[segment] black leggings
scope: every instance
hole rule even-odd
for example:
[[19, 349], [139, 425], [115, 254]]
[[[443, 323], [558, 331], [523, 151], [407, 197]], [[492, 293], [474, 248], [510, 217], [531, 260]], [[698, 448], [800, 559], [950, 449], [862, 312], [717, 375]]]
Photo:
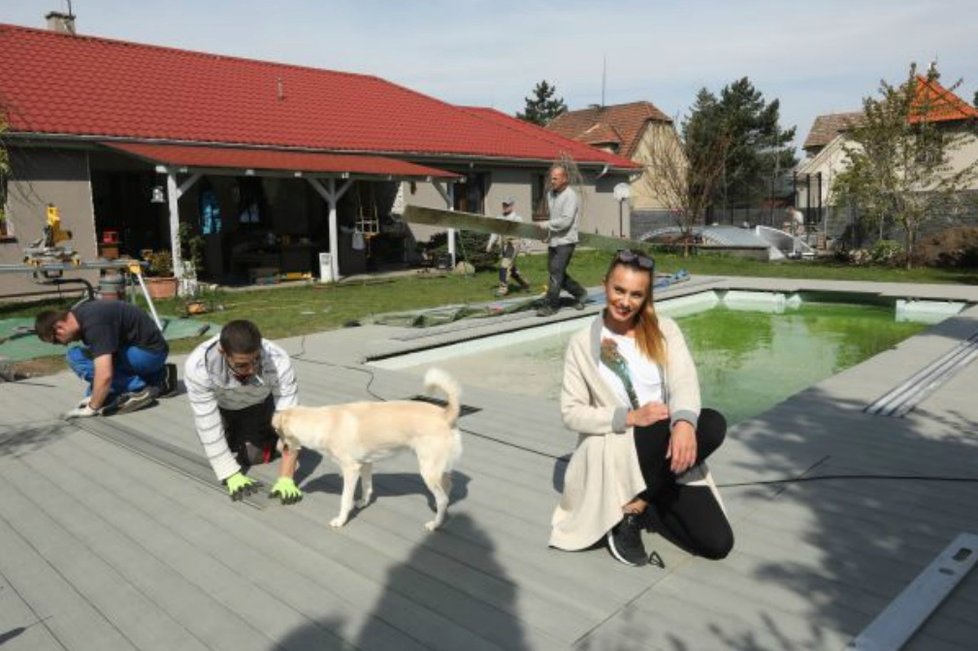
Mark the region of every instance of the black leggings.
[[[725, 558], [733, 547], [733, 532], [721, 507], [708, 486], [691, 486], [678, 484], [666, 455], [671, 432], [669, 420], [662, 420], [647, 426], [634, 428], [635, 445], [642, 474], [648, 488], [638, 496], [654, 506], [659, 531], [666, 537], [691, 553], [711, 559]], [[696, 464], [701, 463], [722, 444], [726, 433], [726, 421], [722, 414], [712, 409], [703, 409], [700, 414], [696, 431], [697, 451]]]
[[271, 395], [261, 403], [237, 410], [219, 409], [224, 425], [227, 442], [238, 463], [245, 469], [251, 466], [269, 462], [279, 456], [275, 446], [279, 438], [270, 424], [275, 410], [275, 403]]

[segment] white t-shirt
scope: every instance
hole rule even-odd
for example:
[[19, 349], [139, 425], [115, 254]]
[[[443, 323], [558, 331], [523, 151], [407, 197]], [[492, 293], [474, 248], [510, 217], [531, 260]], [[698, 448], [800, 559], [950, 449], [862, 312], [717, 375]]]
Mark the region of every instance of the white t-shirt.
[[[626, 362], [633, 387], [639, 402], [639, 406], [652, 402], [663, 402], [664, 395], [661, 375], [658, 365], [640, 351], [634, 338], [627, 337], [613, 333], [606, 327], [602, 327], [601, 337], [602, 341], [609, 338], [615, 341], [619, 352]], [[621, 404], [632, 408], [624, 383], [610, 368], [603, 363], [599, 363], [599, 373], [621, 402]]]

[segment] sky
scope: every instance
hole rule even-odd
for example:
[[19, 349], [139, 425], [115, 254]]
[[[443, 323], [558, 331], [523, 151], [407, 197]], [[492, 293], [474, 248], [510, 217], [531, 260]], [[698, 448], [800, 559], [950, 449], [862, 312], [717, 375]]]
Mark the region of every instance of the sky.
[[[540, 2], [536, 0], [170, 0], [156, 2], [125, 0], [72, 0], [71, 7], [80, 34], [375, 75], [454, 104], [490, 106], [511, 114], [521, 110], [536, 83], [547, 79], [572, 110], [602, 102], [602, 73], [605, 69], [604, 104], [647, 100], [675, 119], [687, 114], [698, 90], [704, 87], [718, 94], [724, 86], [746, 75], [767, 100], [780, 100], [782, 127], [798, 126], [795, 144], [800, 147], [816, 115], [860, 109], [863, 97], [876, 94], [881, 80], [898, 83], [905, 79], [911, 60], [923, 69], [936, 60], [945, 85], [964, 79], [957, 93], [970, 103], [978, 86], [978, 3], [974, 0], [824, 0], [804, 3], [785, 0], [633, 0]], [[42, 28], [47, 11], [66, 11], [67, 0], [0, 0], [0, 22]]]

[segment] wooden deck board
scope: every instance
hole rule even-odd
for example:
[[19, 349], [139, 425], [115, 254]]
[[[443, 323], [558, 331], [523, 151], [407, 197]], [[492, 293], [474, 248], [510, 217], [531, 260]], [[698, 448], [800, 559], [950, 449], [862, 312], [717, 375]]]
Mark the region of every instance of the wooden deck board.
[[[464, 453], [444, 530], [430, 535], [420, 525], [432, 516], [429, 500], [410, 455], [377, 464], [377, 499], [337, 532], [327, 525], [338, 508], [340, 484], [335, 464], [306, 453], [298, 476], [308, 496], [301, 504], [285, 508], [259, 494], [252, 502], [263, 509], [230, 502], [203, 461], [185, 394], [139, 413], [83, 423], [85, 429], [113, 428], [119, 436], [100, 438], [56, 419], [81, 395], [78, 380], [64, 374], [0, 387], [0, 486], [13, 498], [0, 501], [0, 639], [3, 649], [227, 648], [494, 649], [654, 649], [747, 648], [840, 649], [958, 532], [974, 528], [975, 485], [904, 481], [848, 480], [722, 488], [737, 540], [734, 554], [719, 563], [695, 559], [654, 534], [644, 538], [666, 561], [666, 568], [629, 568], [613, 562], [604, 548], [570, 554], [546, 548], [550, 514], [559, 497], [560, 458], [572, 450], [577, 437], [563, 428], [556, 402], [466, 386], [462, 402], [483, 410], [461, 419]], [[972, 396], [978, 364], [971, 365], [902, 420], [866, 416], [862, 407], [977, 327], [974, 310], [797, 395], [735, 428], [711, 463], [717, 483], [758, 482], [824, 473], [973, 474], [978, 460], [978, 408]], [[418, 374], [354, 367], [366, 349], [396, 351], [406, 344], [383, 339], [399, 329], [370, 326], [358, 330], [318, 334], [282, 342], [294, 354], [304, 404], [403, 398], [423, 392]], [[977, 637], [978, 575], [966, 578], [925, 624], [908, 648], [962, 649]], [[823, 286], [822, 281], [760, 281], [762, 287]], [[141, 454], [122, 444], [127, 432], [139, 433]], [[447, 328], [425, 344], [445, 342], [460, 335]], [[254, 475], [272, 481], [277, 466], [254, 468]], [[875, 292], [901, 292], [906, 288], [881, 284]], [[198, 480], [179, 470], [186, 461]]]
[[[153, 505], [154, 518], [163, 526], [180, 531], [185, 541], [170, 541], [166, 547], [187, 545], [178, 559], [187, 564], [187, 556], [201, 556], [194, 566], [222, 565], [216, 575], [213, 570], [199, 580], [206, 581], [201, 587], [226, 592], [241, 596], [257, 593], [263, 595], [256, 607], [264, 603], [288, 605], [294, 613], [302, 612], [302, 618], [277, 616], [272, 607], [267, 614], [253, 613], [253, 621], [260, 622], [268, 617], [279, 623], [266, 622], [277, 638], [287, 638], [300, 629], [307, 640], [317, 618], [326, 615], [343, 622], [347, 632], [368, 628], [376, 639], [405, 648], [416, 646], [417, 641], [381, 621], [372, 621], [367, 615], [370, 606], [384, 595], [384, 586], [368, 573], [355, 571], [345, 562], [334, 559], [345, 553], [364, 556], [364, 549], [351, 545], [332, 547], [328, 555], [304, 555], [306, 563], [296, 563], [295, 558], [303, 547], [290, 536], [278, 534], [253, 517], [257, 512], [243, 508], [209, 491], [199, 495], [192, 484], [174, 484], [164, 493], [145, 489], [137, 496], [139, 502]], [[479, 647], [479, 641], [454, 624], [442, 622], [442, 629], [449, 638]], [[427, 613], [406, 601], [397, 605], [412, 614], [424, 626]], [[174, 482], [163, 467], [151, 470], [156, 483]], [[114, 480], [120, 487], [139, 480], [137, 476]], [[118, 468], [114, 477], [127, 474], [125, 468]], [[385, 563], [380, 563], [374, 573], [381, 575]], [[194, 501], [205, 503], [197, 514]], [[234, 609], [240, 612], [248, 606], [238, 603]], [[429, 616], [441, 620], [441, 616], [433, 613]], [[176, 504], [171, 498], [177, 496], [181, 499]], [[332, 637], [323, 630], [321, 637]]]

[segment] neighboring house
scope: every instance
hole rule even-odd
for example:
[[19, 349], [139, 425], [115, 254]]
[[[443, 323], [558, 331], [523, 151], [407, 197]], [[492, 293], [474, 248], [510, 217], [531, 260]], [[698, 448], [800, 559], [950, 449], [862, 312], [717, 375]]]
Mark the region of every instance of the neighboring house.
[[[178, 226], [185, 222], [205, 238], [205, 260], [200, 275], [208, 279], [245, 278], [256, 267], [291, 272], [318, 272], [317, 253], [331, 251], [331, 277], [357, 273], [374, 265], [410, 261], [433, 229], [406, 226], [390, 217], [392, 206], [407, 203], [495, 214], [504, 196], [515, 195], [527, 214], [549, 165], [567, 155], [577, 163], [585, 180], [587, 230], [610, 234], [617, 226], [617, 206], [610, 189], [638, 169], [631, 161], [486, 109], [457, 107], [376, 77], [218, 55], [0, 24], [0, 108], [10, 128], [3, 138], [12, 157], [5, 215], [15, 228], [16, 241], [0, 240], [0, 263], [20, 262], [23, 246], [41, 235], [47, 203], [59, 206], [64, 227], [74, 231], [73, 244], [85, 260], [96, 256], [107, 232], [115, 231], [121, 252], [136, 256], [143, 250], [170, 248], [179, 258]], [[0, 295], [38, 291], [25, 277], [0, 275]]]
[[629, 235], [631, 229], [640, 230], [637, 225], [655, 217], [670, 222], [669, 207], [654, 190], [655, 185], [651, 178], [655, 171], [649, 165], [653, 147], [662, 147], [665, 141], [669, 151], [674, 151], [673, 145], [678, 139], [672, 119], [667, 116], [650, 102], [640, 101], [624, 104], [564, 112], [547, 125], [548, 130], [602, 150], [628, 158], [643, 167], [642, 174], [634, 176], [630, 182], [631, 228], [624, 234]]
[[[849, 164], [845, 149], [855, 145], [848, 134], [863, 118], [863, 112], [848, 112], [817, 116], [803, 146], [808, 156], [795, 169], [795, 205], [806, 213], [806, 221], [817, 226], [833, 237], [839, 236], [849, 222], [849, 214], [844, 210], [832, 210], [832, 187], [836, 177]], [[933, 107], [922, 119], [938, 123], [950, 133], [966, 135], [961, 147], [951, 152], [950, 173], [959, 171], [978, 159], [978, 140], [972, 130], [978, 115], [978, 110], [935, 81], [928, 81], [925, 76], [917, 75], [917, 93], [920, 103], [925, 101]], [[978, 191], [978, 179], [966, 189]]]

